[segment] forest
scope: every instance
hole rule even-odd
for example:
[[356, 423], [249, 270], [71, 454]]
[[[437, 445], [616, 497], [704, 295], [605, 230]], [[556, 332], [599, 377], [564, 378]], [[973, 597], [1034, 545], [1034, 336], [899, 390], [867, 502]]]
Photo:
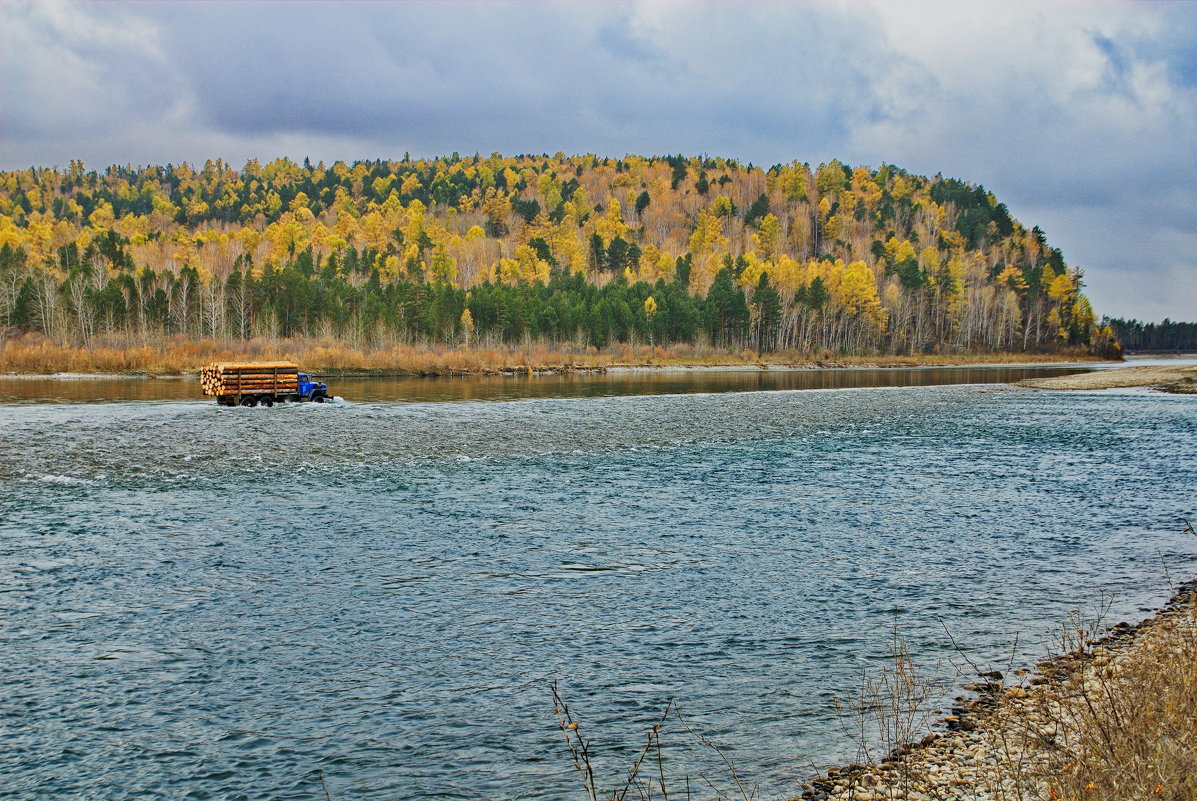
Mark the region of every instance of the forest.
[[1109, 326], [1114, 336], [1127, 350], [1140, 351], [1176, 351], [1197, 352], [1197, 322], [1179, 322], [1165, 318], [1161, 323], [1141, 322], [1136, 319], [1106, 318], [1102, 321], [1103, 326]]
[[285, 158], [234, 168], [223, 162], [87, 170], [83, 163], [0, 172], [0, 338], [38, 337], [86, 348], [98, 342], [152, 343], [166, 336], [221, 340], [320, 336], [353, 347], [563, 343], [601, 349], [612, 345], [694, 343], [717, 348], [847, 354], [1030, 352], [1107, 348], [1116, 332], [1098, 325], [1078, 268], [1069, 266], [1038, 227], [1026, 228], [985, 188], [957, 179], [913, 175], [900, 168], [790, 162], [765, 168], [722, 158], [558, 155], [482, 156], [300, 164]]

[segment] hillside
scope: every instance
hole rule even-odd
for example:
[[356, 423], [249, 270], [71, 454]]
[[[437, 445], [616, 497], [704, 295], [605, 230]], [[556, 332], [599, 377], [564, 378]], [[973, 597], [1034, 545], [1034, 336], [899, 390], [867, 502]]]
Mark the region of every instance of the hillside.
[[579, 346], [692, 343], [736, 350], [898, 354], [1052, 350], [1100, 346], [1111, 334], [1098, 330], [1078, 269], [1070, 268], [1038, 228], [1025, 229], [986, 189], [959, 180], [916, 176], [894, 166], [851, 168], [836, 161], [813, 168], [797, 162], [764, 169], [717, 157], [461, 156], [436, 159], [300, 165], [285, 158], [235, 169], [222, 162], [87, 171], [82, 163], [0, 173], [0, 330], [6, 338], [39, 333], [58, 343], [149, 342], [167, 335], [214, 339], [326, 337], [353, 347], [566, 342]]

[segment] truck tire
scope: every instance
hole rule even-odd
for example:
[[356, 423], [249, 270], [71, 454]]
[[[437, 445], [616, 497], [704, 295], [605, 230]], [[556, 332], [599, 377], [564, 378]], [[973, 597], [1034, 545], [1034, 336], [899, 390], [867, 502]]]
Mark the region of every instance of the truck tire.
[[257, 407], [257, 399], [252, 396], [244, 396], [241, 400], [241, 405], [247, 407]]
[[261, 406], [268, 407], [274, 407], [274, 401], [272, 397], [266, 396], [262, 396], [259, 401]]
[[323, 403], [327, 401], [326, 396], [320, 393], [316, 393], [318, 394], [314, 394], [312, 400], [317, 403]]

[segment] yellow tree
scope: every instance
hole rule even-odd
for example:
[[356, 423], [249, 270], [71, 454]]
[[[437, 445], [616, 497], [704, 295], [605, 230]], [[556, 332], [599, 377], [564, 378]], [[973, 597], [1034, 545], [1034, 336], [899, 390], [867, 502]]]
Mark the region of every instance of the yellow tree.
[[610, 243], [615, 237], [628, 238], [629, 227], [623, 221], [621, 203], [613, 197], [609, 202], [606, 214], [595, 223], [594, 229], [603, 239], [605, 243]]
[[497, 272], [499, 280], [509, 284], [524, 283], [532, 283], [537, 281], [548, 282], [551, 267], [548, 262], [539, 258], [534, 250], [526, 245], [520, 245], [515, 252], [515, 258], [503, 258], [499, 260]]
[[878, 295], [875, 276], [864, 261], [856, 261], [849, 264], [844, 271], [839, 288], [838, 299], [840, 304], [852, 315], [884, 329], [886, 322], [886, 313]]
[[310, 230], [296, 219], [293, 213], [287, 212], [276, 222], [267, 227], [265, 237], [271, 245], [269, 257], [281, 262], [292, 257], [307, 246], [310, 236]]
[[692, 291], [705, 293], [712, 281], [729, 243], [728, 237], [724, 236], [719, 220], [705, 209], [700, 212], [693, 232], [689, 240], [689, 250], [693, 258], [690, 282]]
[[89, 218], [90, 225], [97, 230], [109, 230], [114, 228], [116, 224], [113, 208], [109, 203], [101, 201], [93, 211]]
[[654, 245], [649, 244], [642, 251], [638, 264], [637, 279], [649, 283], [654, 283], [660, 279], [670, 279], [674, 272], [674, 261], [668, 254], [661, 251]]
[[391, 236], [381, 212], [377, 209], [372, 209], [360, 219], [360, 230], [365, 246], [381, 252], [391, 240]]
[[781, 235], [781, 226], [776, 216], [768, 213], [761, 222], [759, 231], [752, 236], [753, 247], [757, 254], [766, 261], [771, 261], [777, 257], [777, 248]]
[[[1075, 282], [1066, 272], [1053, 277], [1047, 288], [1048, 297], [1055, 302], [1060, 303], [1070, 299], [1076, 288]], [[1045, 267], [1044, 271], [1045, 275], [1050, 269]]]
[[549, 241], [553, 253], [560, 263], [566, 267], [571, 273], [578, 273], [585, 274], [589, 265], [587, 249], [581, 238], [581, 234], [575, 218], [571, 214], [567, 213], [557, 226], [552, 230]]
[[1005, 285], [1017, 293], [1024, 293], [1028, 289], [1029, 285], [1024, 276], [1023, 271], [1013, 265], [1007, 265], [998, 275], [995, 279], [997, 283]]
[[782, 254], [777, 260], [773, 267], [769, 270], [770, 279], [779, 290], [783, 290], [785, 295], [790, 296], [794, 294], [800, 286], [804, 286], [804, 268], [800, 263], [786, 254]]
[[385, 283], [389, 283], [397, 280], [401, 270], [402, 265], [398, 256], [392, 254], [385, 257], [382, 265], [379, 269], [379, 277]]
[[772, 180], [772, 185], [767, 183], [770, 189], [775, 188], [781, 191], [789, 202], [795, 203], [807, 200], [810, 177], [809, 172], [805, 166], [795, 161], [783, 167]]
[[463, 310], [459, 320], [460, 327], [465, 345], [469, 345], [475, 328], [475, 324], [471, 312], [468, 307]]
[[837, 240], [843, 235], [843, 221], [839, 213], [829, 217], [824, 224], [822, 234], [825, 239], [832, 240]]

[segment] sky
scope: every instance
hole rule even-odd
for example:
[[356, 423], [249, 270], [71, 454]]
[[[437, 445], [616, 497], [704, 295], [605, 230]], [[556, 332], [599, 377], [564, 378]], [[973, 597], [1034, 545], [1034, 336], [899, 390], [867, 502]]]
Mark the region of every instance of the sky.
[[1071, 265], [1081, 267], [1097, 313], [1148, 320], [1197, 318], [1197, 2], [981, 2], [894, 0], [819, 2], [662, 0], [639, 2], [218, 2], [23, 2], [0, 0], [0, 169], [61, 165], [81, 158], [90, 169], [116, 164], [201, 163], [219, 157], [238, 167], [250, 158], [325, 161], [489, 153], [709, 154], [765, 166], [795, 160], [815, 164], [837, 158], [853, 166], [892, 163], [918, 174], [961, 178], [987, 187], [1028, 227], [1038, 225]]

